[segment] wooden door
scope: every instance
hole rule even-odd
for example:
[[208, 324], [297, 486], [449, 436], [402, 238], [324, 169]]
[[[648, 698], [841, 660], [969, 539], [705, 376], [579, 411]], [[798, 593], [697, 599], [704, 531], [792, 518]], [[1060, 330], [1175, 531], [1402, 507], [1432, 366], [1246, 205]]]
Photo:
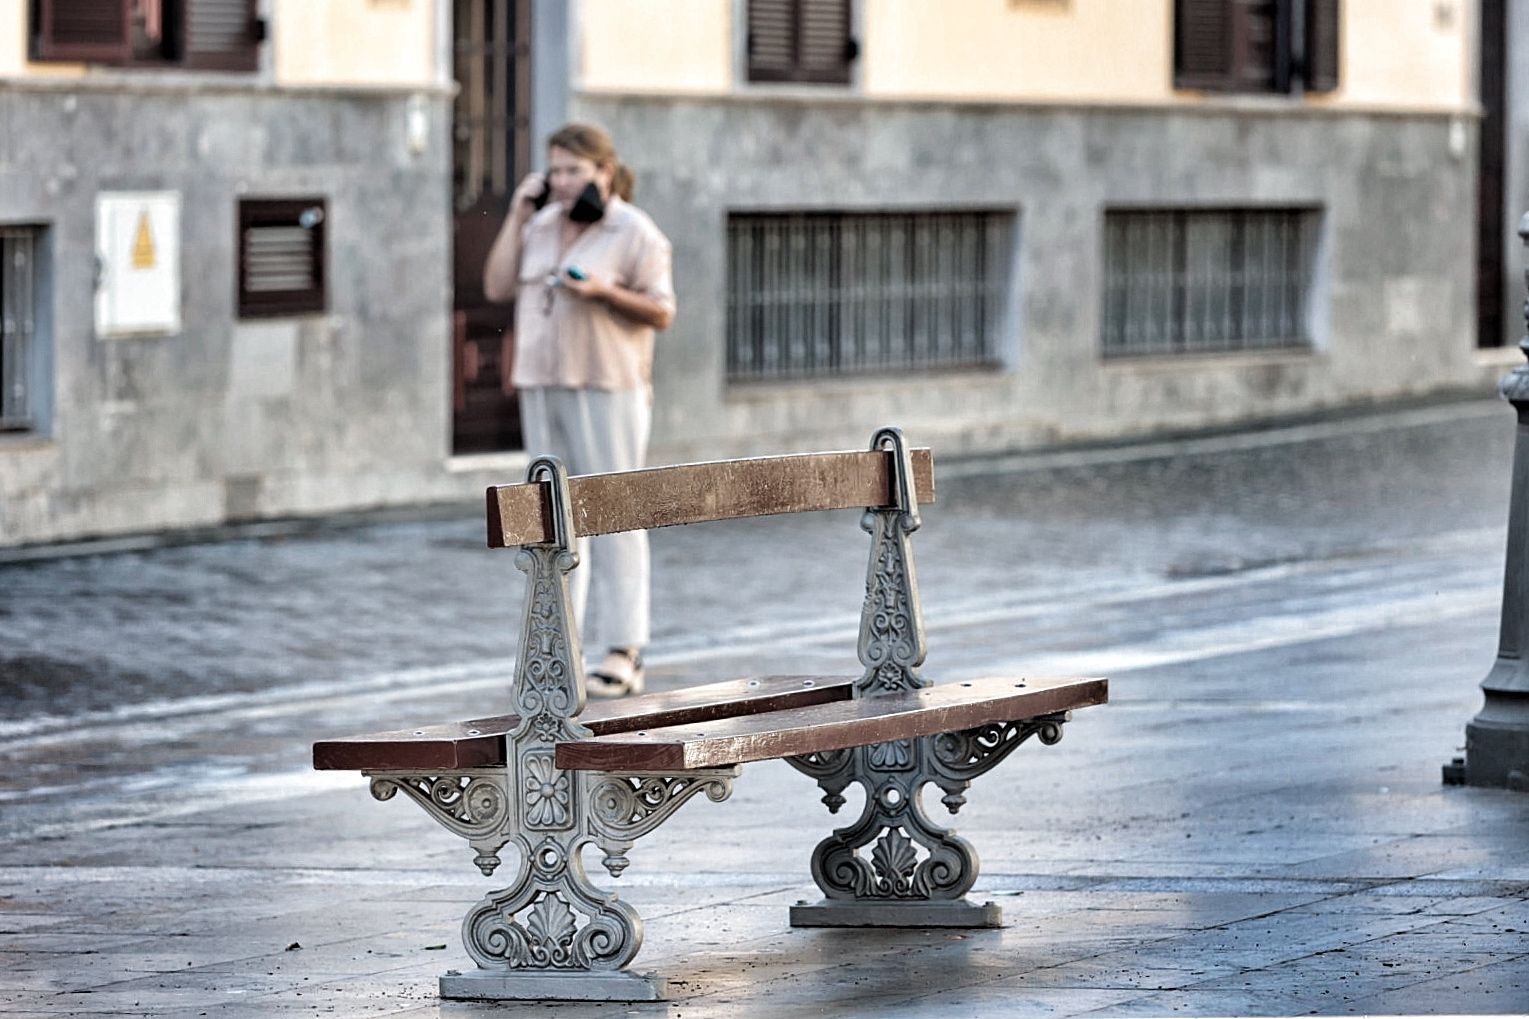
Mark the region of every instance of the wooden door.
[[512, 306], [491, 304], [483, 295], [482, 267], [493, 241], [503, 223], [508, 200], [517, 182], [530, 170], [530, 24], [532, 0], [453, 0], [454, 72], [458, 90], [453, 119], [454, 283], [453, 322], [453, 451], [460, 454], [518, 449], [522, 445], [518, 404], [509, 383], [509, 365], [513, 347]]

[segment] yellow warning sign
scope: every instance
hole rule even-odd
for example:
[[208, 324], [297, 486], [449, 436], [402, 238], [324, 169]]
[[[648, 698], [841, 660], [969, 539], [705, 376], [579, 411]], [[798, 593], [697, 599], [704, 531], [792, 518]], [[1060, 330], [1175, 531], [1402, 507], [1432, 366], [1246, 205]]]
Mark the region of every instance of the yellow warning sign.
[[136, 270], [152, 270], [156, 264], [156, 251], [147, 210], [140, 212], [135, 235], [131, 259], [132, 268]]

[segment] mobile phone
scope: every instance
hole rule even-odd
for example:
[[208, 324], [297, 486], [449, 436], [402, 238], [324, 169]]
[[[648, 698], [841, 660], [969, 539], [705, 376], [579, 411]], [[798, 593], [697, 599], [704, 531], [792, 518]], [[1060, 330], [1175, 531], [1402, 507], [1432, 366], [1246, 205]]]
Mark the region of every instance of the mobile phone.
[[538, 211], [544, 208], [550, 199], [551, 193], [550, 185], [545, 174], [543, 176], [543, 188], [540, 194], [532, 199], [533, 208]]
[[566, 274], [572, 279], [578, 281], [583, 281], [588, 278], [588, 274], [580, 267], [576, 265], [570, 265], [565, 270]]

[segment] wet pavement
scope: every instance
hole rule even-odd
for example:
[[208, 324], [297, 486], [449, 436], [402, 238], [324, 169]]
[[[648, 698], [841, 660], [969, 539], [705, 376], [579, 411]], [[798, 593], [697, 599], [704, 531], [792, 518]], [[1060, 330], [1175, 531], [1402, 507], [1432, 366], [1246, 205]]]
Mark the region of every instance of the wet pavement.
[[[813, 893], [806, 858], [830, 822], [810, 782], [777, 762], [747, 766], [729, 802], [691, 804], [637, 847], [617, 888], [649, 921], [637, 968], [671, 976], [678, 998], [665, 1005], [553, 1007], [564, 1015], [1164, 1015], [1529, 1012], [1529, 796], [1441, 786], [1438, 767], [1457, 752], [1495, 650], [1513, 420], [1505, 404], [1478, 401], [1397, 409], [1273, 430], [1160, 444], [936, 464], [940, 495], [914, 539], [931, 645], [926, 674], [937, 681], [1007, 670], [1110, 675], [1111, 704], [1080, 712], [1057, 747], [1027, 746], [973, 787], [956, 825], [984, 857], [976, 893], [1002, 903], [1010, 926], [994, 932], [792, 931], [785, 909]], [[456, 930], [466, 909], [495, 884], [476, 875], [468, 849], [406, 802], [374, 803], [361, 776], [310, 772], [307, 746], [321, 736], [482, 715], [504, 709], [523, 579], [506, 553], [484, 550], [477, 506], [346, 527], [300, 526], [206, 544], [0, 563], [0, 1013], [101, 1015], [480, 1014], [503, 1009], [436, 1000], [435, 976], [468, 965]], [[655, 629], [649, 685], [660, 689], [752, 672], [851, 672], [867, 541], [849, 512], [655, 531]]]

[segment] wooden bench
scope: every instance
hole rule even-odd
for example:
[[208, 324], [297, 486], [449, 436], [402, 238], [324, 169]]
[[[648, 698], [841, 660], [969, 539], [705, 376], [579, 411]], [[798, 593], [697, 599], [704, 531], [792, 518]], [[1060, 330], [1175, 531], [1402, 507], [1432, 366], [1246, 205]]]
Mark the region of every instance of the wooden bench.
[[[524, 617], [509, 714], [458, 723], [325, 740], [314, 744], [314, 767], [368, 773], [374, 797], [385, 800], [402, 791], [472, 846], [483, 874], [493, 874], [505, 845], [516, 844], [515, 880], [475, 905], [463, 922], [464, 946], [479, 968], [441, 977], [442, 997], [485, 999], [656, 1000], [666, 995], [663, 978], [626, 971], [642, 940], [641, 920], [630, 905], [592, 885], [579, 852], [593, 842], [612, 876], [622, 873], [631, 847], [699, 793], [723, 801], [742, 763], [781, 758], [817, 781], [834, 813], [853, 782], [866, 790], [862, 815], [818, 844], [810, 864], [824, 901], [791, 909], [793, 926], [999, 926], [999, 908], [965, 899], [979, 872], [976, 850], [925, 813], [921, 788], [933, 783], [952, 814], [961, 807], [968, 784], [1032, 736], [1055, 744], [1073, 709], [1107, 701], [1105, 679], [993, 677], [933, 686], [920, 675], [925, 639], [909, 535], [920, 526], [919, 503], [933, 500], [932, 457], [927, 449], [909, 450], [897, 429], [881, 429], [868, 450], [740, 460], [569, 478], [554, 457], [534, 460], [525, 483], [488, 490], [489, 546], [520, 548], [515, 564], [528, 575]], [[574, 537], [703, 521], [867, 506], [861, 525], [873, 536], [858, 645], [862, 673], [842, 676], [764, 675], [586, 705], [582, 652], [570, 605], [567, 573], [577, 566]]]

